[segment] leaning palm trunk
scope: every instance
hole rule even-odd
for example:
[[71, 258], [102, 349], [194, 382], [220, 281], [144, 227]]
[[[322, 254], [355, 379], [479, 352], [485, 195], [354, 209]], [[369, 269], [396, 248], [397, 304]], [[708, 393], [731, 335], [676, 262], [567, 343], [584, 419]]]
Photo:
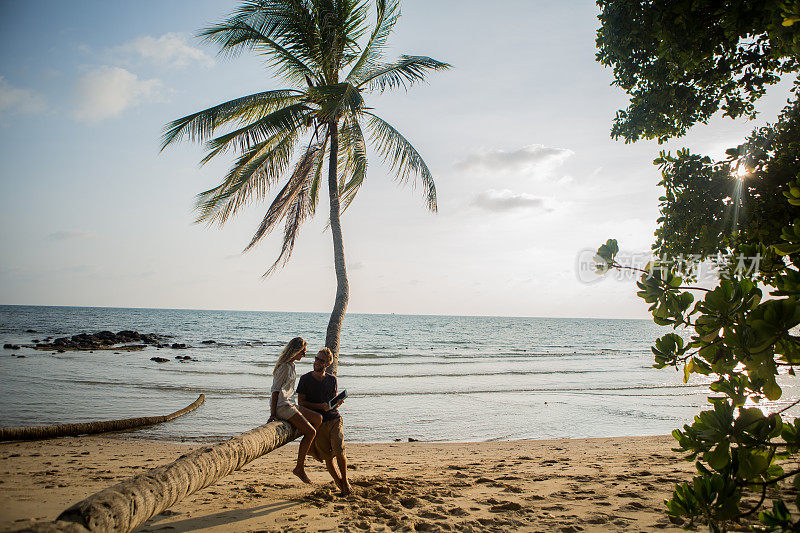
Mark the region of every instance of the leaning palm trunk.
[[185, 497], [212, 484], [261, 456], [293, 440], [300, 435], [287, 421], [275, 421], [258, 427], [219, 444], [203, 447], [181, 457], [169, 465], [158, 467], [99, 492], [72, 506], [60, 514], [54, 523], [40, 524], [33, 531], [83, 531], [126, 532], [131, 531], [156, 515], [164, 511]]
[[330, 202], [330, 224], [333, 241], [334, 253], [334, 263], [337, 282], [337, 288], [334, 307], [330, 318], [326, 336], [326, 347], [330, 349], [333, 355], [333, 361], [328, 370], [333, 375], [337, 374], [341, 330], [349, 298], [349, 283], [347, 278], [340, 218], [340, 201], [337, 178], [338, 154], [338, 122], [332, 121], [329, 127], [331, 142], [328, 183]]
[[202, 393], [193, 403], [184, 408], [169, 414], [161, 416], [141, 417], [116, 420], [44, 426], [5, 427], [0, 429], [0, 441], [27, 440], [37, 440], [51, 438], [93, 434], [134, 429], [170, 421], [194, 410], [204, 402], [205, 397]]

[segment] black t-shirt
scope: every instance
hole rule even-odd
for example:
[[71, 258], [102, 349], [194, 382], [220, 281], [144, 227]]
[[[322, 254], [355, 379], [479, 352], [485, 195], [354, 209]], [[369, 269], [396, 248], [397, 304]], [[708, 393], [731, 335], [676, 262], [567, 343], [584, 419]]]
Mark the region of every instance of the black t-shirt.
[[[321, 382], [315, 378], [312, 372], [309, 372], [300, 377], [295, 393], [305, 395], [305, 400], [312, 403], [327, 403], [337, 395], [337, 380], [335, 376], [327, 373]], [[313, 409], [322, 415], [324, 421], [332, 420], [340, 417], [337, 409], [326, 411], [319, 410]]]

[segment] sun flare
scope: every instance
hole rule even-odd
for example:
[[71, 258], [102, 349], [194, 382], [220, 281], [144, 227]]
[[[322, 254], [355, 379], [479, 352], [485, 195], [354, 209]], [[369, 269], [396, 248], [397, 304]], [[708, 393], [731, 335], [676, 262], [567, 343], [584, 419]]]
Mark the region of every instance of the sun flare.
[[734, 173], [735, 178], [739, 180], [743, 180], [747, 177], [749, 176], [750, 172], [746, 166], [742, 165], [738, 165], [735, 170]]

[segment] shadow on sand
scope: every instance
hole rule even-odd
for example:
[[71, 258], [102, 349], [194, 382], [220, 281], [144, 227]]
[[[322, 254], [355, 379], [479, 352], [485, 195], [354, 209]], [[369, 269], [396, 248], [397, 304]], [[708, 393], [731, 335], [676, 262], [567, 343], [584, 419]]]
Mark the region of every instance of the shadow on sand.
[[200, 529], [232, 524], [250, 519], [268, 515], [274, 512], [293, 507], [298, 506], [298, 502], [283, 501], [250, 508], [244, 508], [226, 511], [162, 524], [158, 524], [169, 517], [159, 515], [147, 522], [135, 531], [140, 532], [167, 531], [174, 532], [185, 532]]

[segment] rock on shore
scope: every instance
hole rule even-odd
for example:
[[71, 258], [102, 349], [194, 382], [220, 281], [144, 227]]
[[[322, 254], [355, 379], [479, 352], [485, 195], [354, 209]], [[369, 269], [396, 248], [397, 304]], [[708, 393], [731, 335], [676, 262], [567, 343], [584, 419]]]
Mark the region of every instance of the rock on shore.
[[[92, 334], [82, 333], [68, 337], [55, 338], [51, 343], [39, 343], [31, 347], [40, 350], [87, 350], [120, 349], [131, 350], [142, 349], [147, 345], [162, 347], [169, 346], [164, 343], [166, 337], [154, 333], [144, 334], [129, 330], [123, 330], [118, 333], [103, 331]], [[127, 346], [116, 346], [123, 344]]]

